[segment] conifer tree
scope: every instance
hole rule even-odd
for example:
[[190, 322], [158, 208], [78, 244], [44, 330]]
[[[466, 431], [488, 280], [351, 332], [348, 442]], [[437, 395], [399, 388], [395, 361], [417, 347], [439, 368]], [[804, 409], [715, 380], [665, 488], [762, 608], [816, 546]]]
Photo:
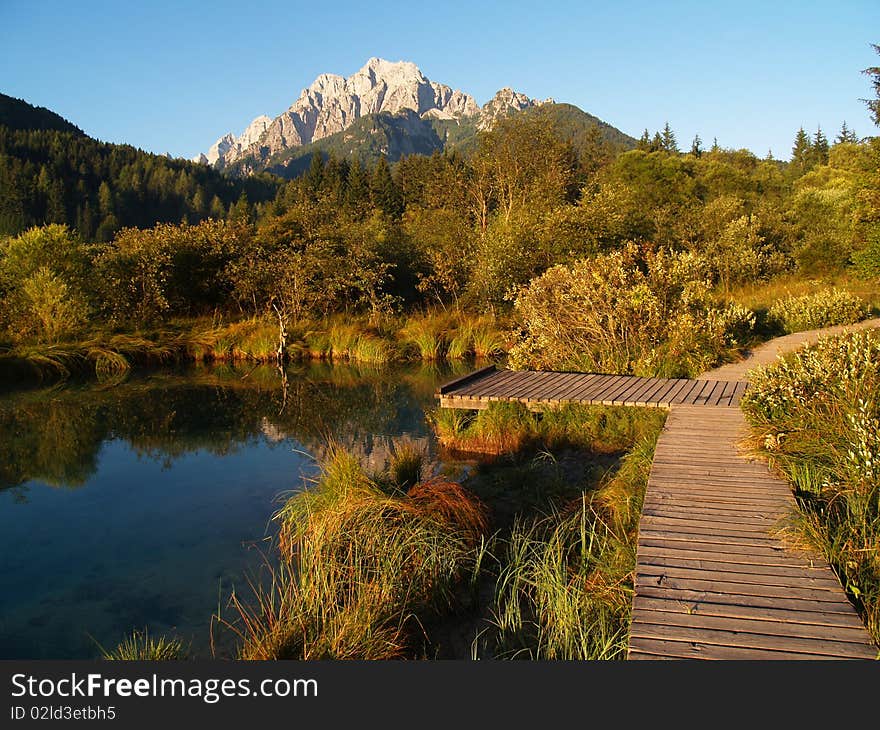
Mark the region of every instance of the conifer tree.
[[853, 144], [858, 143], [858, 138], [854, 131], [848, 128], [846, 121], [844, 119], [839, 133], [835, 141], [838, 144]]
[[349, 206], [356, 208], [362, 207], [369, 203], [370, 197], [370, 191], [366, 173], [362, 164], [359, 158], [355, 157], [351, 163], [349, 169], [346, 187], [346, 199]]
[[702, 156], [703, 151], [702, 146], [702, 141], [699, 135], [700, 134], [696, 134], [693, 140], [691, 148], [691, 154], [698, 158]]
[[791, 160], [792, 168], [797, 175], [802, 175], [808, 171], [811, 165], [812, 159], [812, 145], [808, 136], [802, 126], [797, 132], [792, 150], [792, 156]]
[[829, 143], [820, 126], [814, 136], [812, 147], [812, 156], [814, 165], [824, 165], [828, 163]]
[[324, 161], [321, 151], [314, 151], [311, 156], [310, 165], [309, 169], [306, 175], [306, 184], [311, 194], [315, 197], [321, 191], [324, 175]]
[[374, 207], [380, 209], [392, 218], [398, 218], [403, 212], [403, 203], [401, 194], [392, 177], [387, 160], [384, 156], [379, 158], [373, 173], [371, 184], [371, 196]]
[[675, 135], [670, 126], [668, 120], [664, 126], [661, 138], [661, 148], [666, 151], [672, 153], [678, 153], [679, 151]]

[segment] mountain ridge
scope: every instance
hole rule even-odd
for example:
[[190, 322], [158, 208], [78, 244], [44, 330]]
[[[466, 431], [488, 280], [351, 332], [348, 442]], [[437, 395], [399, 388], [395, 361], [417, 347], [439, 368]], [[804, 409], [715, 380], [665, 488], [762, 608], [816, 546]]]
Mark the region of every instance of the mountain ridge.
[[265, 161], [283, 151], [308, 145], [347, 129], [362, 117], [385, 113], [394, 116], [409, 111], [426, 120], [458, 121], [474, 118], [478, 129], [488, 129], [498, 116], [551, 102], [552, 98], [539, 102], [506, 86], [480, 108], [471, 95], [427, 78], [414, 63], [407, 61], [392, 62], [372, 56], [362, 68], [347, 78], [331, 73], [320, 74], [311, 85], [303, 90], [291, 106], [263, 127], [255, 140], [251, 129], [266, 116], [257, 117], [239, 137], [229, 132], [216, 141], [207, 151], [192, 159], [222, 169], [243, 158]]

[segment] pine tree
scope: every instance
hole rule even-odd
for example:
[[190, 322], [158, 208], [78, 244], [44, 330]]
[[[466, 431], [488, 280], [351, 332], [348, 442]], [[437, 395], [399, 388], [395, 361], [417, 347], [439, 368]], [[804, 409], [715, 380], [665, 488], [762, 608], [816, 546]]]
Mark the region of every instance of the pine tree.
[[216, 220], [222, 220], [226, 215], [226, 210], [220, 198], [215, 194], [212, 199], [209, 213], [210, 217]]
[[360, 208], [369, 203], [370, 196], [370, 192], [366, 174], [359, 158], [355, 157], [351, 163], [346, 184], [346, 200], [349, 205], [354, 208]]
[[792, 156], [791, 160], [792, 168], [797, 175], [802, 175], [807, 172], [811, 165], [812, 159], [812, 146], [809, 138], [802, 127], [797, 132], [794, 144], [792, 150]]
[[643, 134], [639, 140], [638, 140], [636, 148], [640, 150], [646, 151], [650, 151], [651, 147], [651, 140], [648, 129], [646, 127]]
[[691, 150], [691, 154], [698, 158], [702, 156], [703, 151], [702, 146], [702, 141], [699, 135], [700, 134], [696, 134], [692, 143]]
[[659, 131], [655, 133], [650, 144], [650, 151], [655, 152], [663, 149], [663, 140]]
[[324, 175], [324, 163], [321, 151], [314, 151], [311, 156], [310, 166], [306, 176], [306, 184], [309, 190], [312, 195], [316, 195], [321, 191]]
[[836, 139], [836, 144], [854, 144], [858, 143], [858, 138], [854, 131], [850, 130], [845, 120], [844, 119], [839, 133]]
[[679, 153], [677, 142], [675, 135], [667, 121], [664, 126], [662, 134], [662, 140], [661, 145], [662, 149], [670, 153]]
[[387, 160], [384, 156], [379, 158], [373, 173], [371, 184], [371, 195], [373, 206], [381, 210], [391, 218], [398, 218], [403, 212], [403, 203], [401, 194], [392, 177]]
[[251, 210], [246, 192], [242, 192], [240, 196], [234, 205], [229, 208], [228, 219], [234, 222], [247, 223], [251, 223]]
[[720, 149], [718, 144], [717, 137], [713, 137], [713, 144], [711, 150], [711, 152], [715, 153], [719, 151], [719, 149]]
[[825, 165], [828, 163], [829, 145], [827, 138], [819, 126], [813, 140], [812, 153], [813, 163], [816, 165]]

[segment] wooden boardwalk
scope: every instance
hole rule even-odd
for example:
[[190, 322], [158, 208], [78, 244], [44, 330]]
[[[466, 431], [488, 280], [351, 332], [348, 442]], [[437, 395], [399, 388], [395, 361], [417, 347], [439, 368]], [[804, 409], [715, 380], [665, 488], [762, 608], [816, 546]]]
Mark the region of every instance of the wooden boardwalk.
[[655, 378], [565, 372], [496, 370], [493, 365], [444, 384], [438, 392], [441, 408], [486, 409], [492, 401], [518, 401], [535, 410], [564, 403], [595, 404], [658, 407], [670, 407], [678, 405], [737, 406], [748, 384], [741, 380], [710, 380]]
[[744, 433], [746, 423], [738, 404], [747, 387], [744, 366], [738, 365], [693, 379], [668, 379], [576, 373], [480, 370], [446, 384], [437, 393], [442, 408], [486, 409], [492, 401], [518, 401], [537, 411], [565, 403], [666, 407], [671, 411], [657, 444], [648, 483], [639, 534], [629, 654], [630, 659], [810, 659], [877, 658], [878, 651], [826, 561], [787, 551], [773, 532], [780, 519], [796, 508], [789, 485], [771, 475], [766, 464], [741, 456], [735, 443]]
[[877, 658], [877, 653], [858, 615], [845, 596], [837, 578], [824, 560], [788, 552], [772, 533], [779, 519], [796, 508], [789, 485], [771, 475], [765, 463], [740, 456], [735, 444], [745, 430], [745, 419], [739, 409], [673, 407], [656, 447], [640, 523], [629, 655], [631, 659], [695, 658], [714, 659], [768, 659]]

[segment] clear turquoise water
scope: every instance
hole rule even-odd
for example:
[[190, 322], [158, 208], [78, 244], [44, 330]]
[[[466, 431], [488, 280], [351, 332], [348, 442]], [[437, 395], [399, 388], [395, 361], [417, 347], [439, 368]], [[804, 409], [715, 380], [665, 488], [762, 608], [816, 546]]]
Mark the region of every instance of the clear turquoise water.
[[[437, 384], [452, 373], [424, 366], [361, 369], [315, 365], [288, 370], [286, 390], [279, 373], [271, 368], [197, 370], [141, 376], [113, 386], [85, 385], [12, 393], [0, 397], [0, 629], [0, 658], [88, 658], [100, 655], [99, 645], [110, 648], [134, 628], [181, 636], [196, 656], [210, 656], [210, 616], [224, 606], [231, 587], [244, 588], [249, 576], [258, 578], [280, 495], [302, 488], [330, 437], [355, 451], [374, 466], [381, 466], [393, 441], [407, 437], [433, 449], [424, 415]], [[219, 654], [229, 650], [228, 636], [218, 636]]]

